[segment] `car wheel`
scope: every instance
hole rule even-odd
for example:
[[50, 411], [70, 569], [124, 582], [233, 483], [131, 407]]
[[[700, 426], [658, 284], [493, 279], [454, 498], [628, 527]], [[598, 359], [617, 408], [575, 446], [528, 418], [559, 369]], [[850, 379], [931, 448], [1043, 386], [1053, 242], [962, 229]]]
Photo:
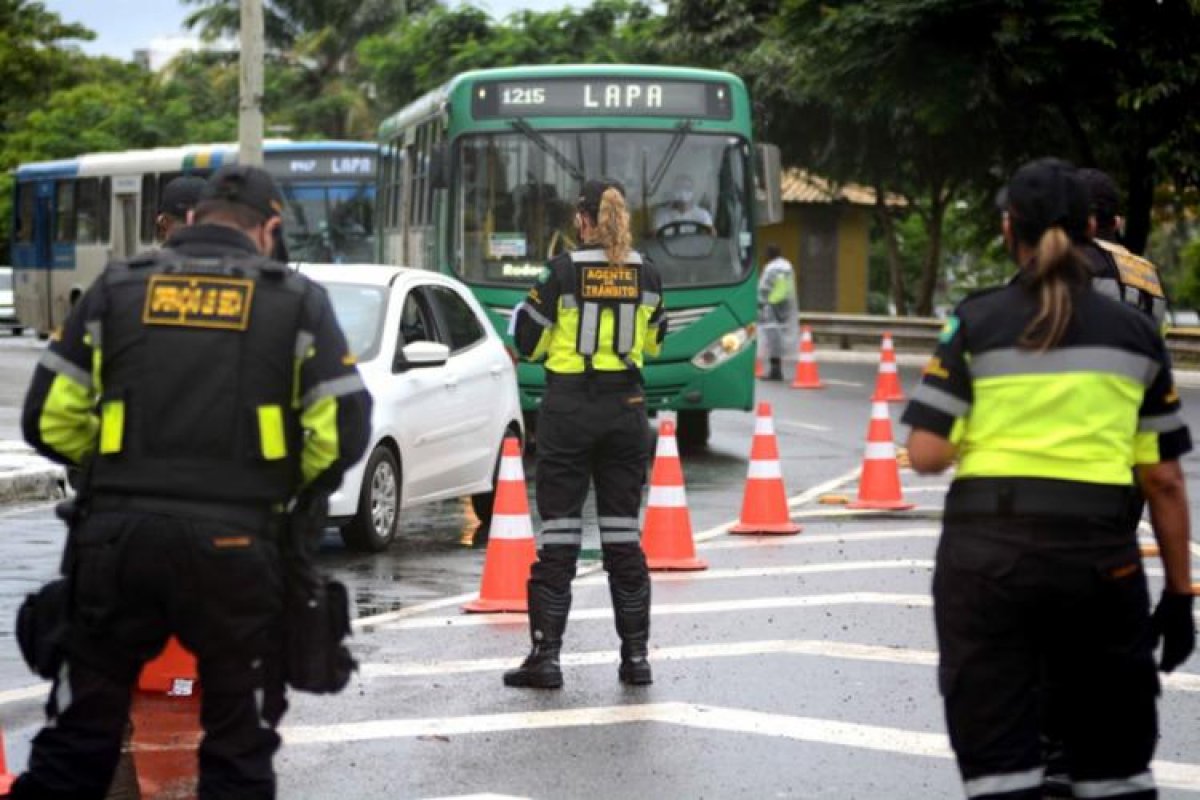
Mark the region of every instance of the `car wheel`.
[[[470, 497], [474, 513], [484, 527], [489, 525], [492, 519], [496, 485], [498, 480], [501, 463], [503, 456], [503, 440], [502, 440], [494, 463], [492, 479], [492, 490], [487, 492], [479, 493]], [[514, 430], [510, 429], [505, 432], [505, 438], [520, 435]]]
[[385, 550], [394, 538], [398, 527], [401, 496], [401, 472], [396, 458], [387, 446], [378, 446], [372, 453], [365, 468], [356, 516], [341, 530], [342, 539], [349, 548], [367, 552], [379, 552]]
[[678, 421], [677, 439], [680, 447], [685, 449], [694, 450], [702, 449], [707, 445], [710, 435], [710, 412], [706, 410], [680, 410], [677, 417]]
[[10, 330], [12, 336], [18, 337], [23, 335], [24, 329], [20, 327], [15, 327]]

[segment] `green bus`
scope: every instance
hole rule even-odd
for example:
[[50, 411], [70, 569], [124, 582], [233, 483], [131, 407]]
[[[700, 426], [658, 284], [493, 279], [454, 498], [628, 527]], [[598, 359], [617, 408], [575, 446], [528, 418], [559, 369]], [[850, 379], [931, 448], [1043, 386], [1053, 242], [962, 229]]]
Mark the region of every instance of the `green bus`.
[[[696, 445], [707, 441], [711, 409], [752, 409], [756, 342], [755, 227], [780, 219], [778, 149], [752, 143], [750, 98], [742, 81], [732, 74], [697, 69], [620, 65], [516, 67], [463, 73], [385, 120], [380, 129], [377, 235], [381, 262], [443, 271], [470, 285], [497, 329], [506, 334], [513, 311], [549, 259], [574, 245], [574, 204], [584, 177], [612, 176], [625, 184], [638, 249], [653, 261], [663, 278], [669, 330], [660, 355], [643, 370], [649, 410], [677, 410], [681, 443]], [[518, 373], [522, 404], [527, 416], [536, 409], [545, 388], [541, 366], [520, 363]]]

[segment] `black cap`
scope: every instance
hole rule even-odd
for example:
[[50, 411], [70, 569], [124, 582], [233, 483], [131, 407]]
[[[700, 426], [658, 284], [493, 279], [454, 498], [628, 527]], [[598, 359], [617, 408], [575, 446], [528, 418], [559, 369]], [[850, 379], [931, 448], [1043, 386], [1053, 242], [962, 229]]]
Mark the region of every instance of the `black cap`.
[[1087, 190], [1076, 169], [1067, 162], [1053, 158], [1043, 158], [1024, 164], [1012, 177], [999, 199], [1012, 218], [1019, 238], [1028, 242], [1035, 242], [1048, 227], [1060, 226], [1074, 241], [1086, 240], [1088, 228], [1088, 197]]
[[625, 198], [625, 190], [622, 184], [614, 178], [599, 178], [585, 181], [576, 204], [578, 209], [585, 212], [594, 219], [598, 216], [602, 196], [607, 189], [614, 188]]
[[210, 177], [200, 197], [200, 202], [218, 199], [248, 207], [268, 218], [280, 215], [284, 207], [282, 195], [272, 177], [264, 169], [243, 165], [228, 165], [222, 167]]
[[1089, 197], [1089, 208], [1100, 223], [1111, 223], [1119, 212], [1120, 204], [1120, 193], [1116, 181], [1108, 174], [1098, 169], [1092, 168], [1083, 168], [1077, 172], [1087, 189]]
[[206, 181], [198, 176], [187, 175], [178, 177], [167, 183], [163, 189], [157, 213], [169, 215], [178, 219], [185, 219], [187, 215], [197, 204], [206, 185]]

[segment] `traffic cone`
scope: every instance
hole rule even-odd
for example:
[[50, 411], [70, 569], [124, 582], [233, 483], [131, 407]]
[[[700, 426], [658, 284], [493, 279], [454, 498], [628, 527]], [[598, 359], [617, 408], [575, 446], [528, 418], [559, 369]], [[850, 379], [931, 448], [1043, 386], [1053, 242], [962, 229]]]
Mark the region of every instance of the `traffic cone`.
[[7, 765], [5, 751], [6, 751], [2, 729], [0, 731], [0, 797], [7, 796], [16, 777], [16, 776], [9, 772]]
[[696, 556], [689, 510], [686, 501], [685, 486], [675, 433], [675, 422], [665, 419], [661, 424], [652, 471], [642, 544], [650, 570], [707, 570], [708, 564]]
[[485, 613], [504, 612], [524, 612], [528, 610], [527, 585], [532, 565], [536, 560], [536, 549], [529, 512], [521, 455], [521, 445], [516, 437], [508, 437], [504, 441], [501, 463], [495, 493], [493, 511], [479, 597], [463, 606], [464, 611]]
[[825, 387], [820, 380], [818, 368], [815, 358], [810, 326], [804, 325], [802, 329], [798, 361], [796, 367], [794, 380], [791, 388], [810, 389], [819, 389]]
[[762, 402], [758, 407], [748, 473], [740, 520], [729, 532], [737, 534], [795, 534], [802, 528], [791, 521], [780, 463], [770, 403]]
[[913, 508], [915, 504], [907, 503], [903, 499], [888, 407], [884, 402], [877, 401], [872, 404], [871, 420], [869, 424], [865, 454], [859, 481], [857, 500], [849, 504], [848, 508], [865, 509], [906, 510]]
[[159, 656], [145, 665], [139, 678], [138, 689], [145, 692], [158, 692], [177, 697], [191, 696], [194, 692], [198, 676], [196, 658], [172, 636]]
[[760, 355], [756, 355], [755, 362], [755, 370], [754, 374], [755, 378], [761, 378], [764, 376], [765, 372], [764, 366]]
[[898, 375], [893, 344], [890, 333], [884, 333], [881, 346], [881, 358], [875, 391], [872, 398], [872, 402], [897, 402], [905, 399]]

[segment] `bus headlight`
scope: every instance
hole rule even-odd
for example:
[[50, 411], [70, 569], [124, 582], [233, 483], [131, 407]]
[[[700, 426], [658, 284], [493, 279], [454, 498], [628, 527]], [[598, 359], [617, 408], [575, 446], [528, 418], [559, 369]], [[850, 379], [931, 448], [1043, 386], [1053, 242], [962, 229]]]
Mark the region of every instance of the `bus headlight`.
[[722, 364], [748, 347], [754, 340], [756, 327], [753, 323], [746, 326], [727, 333], [699, 352], [691, 361], [699, 369], [710, 370]]

